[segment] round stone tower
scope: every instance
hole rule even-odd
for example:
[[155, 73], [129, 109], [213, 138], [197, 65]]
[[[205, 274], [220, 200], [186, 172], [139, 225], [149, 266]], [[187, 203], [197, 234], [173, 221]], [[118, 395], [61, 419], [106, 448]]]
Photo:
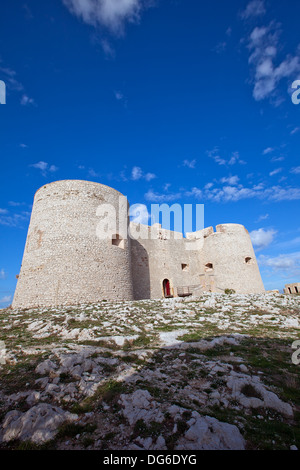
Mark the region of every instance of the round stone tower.
[[91, 182], [75, 180], [65, 180], [48, 184], [39, 189], [35, 194], [32, 212], [23, 259], [13, 302], [13, 308], [29, 308], [43, 306], [71, 305], [97, 302], [101, 300], [133, 300], [130, 258], [130, 240], [127, 235], [128, 219], [128, 200], [119, 192], [107, 186]]
[[254, 293], [261, 293], [265, 292], [259, 269], [249, 233], [243, 225], [233, 224], [223, 224], [216, 227], [216, 232], [209, 235], [204, 241], [204, 268], [212, 291], [223, 291], [226, 289], [232, 289], [241, 294]]

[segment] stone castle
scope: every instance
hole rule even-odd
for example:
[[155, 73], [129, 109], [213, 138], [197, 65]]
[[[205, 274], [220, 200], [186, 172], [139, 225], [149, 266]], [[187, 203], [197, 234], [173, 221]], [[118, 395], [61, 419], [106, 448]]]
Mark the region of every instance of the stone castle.
[[[12, 308], [27, 308], [94, 303], [103, 300], [119, 301], [124, 300], [156, 299], [168, 297], [199, 295], [203, 292], [224, 292], [227, 288], [239, 293], [261, 293], [265, 292], [250, 237], [243, 225], [229, 224], [218, 225], [215, 232], [212, 227], [196, 232], [187, 234], [185, 239], [182, 234], [162, 229], [158, 223], [150, 227], [129, 222], [127, 201], [118, 191], [102, 184], [77, 180], [65, 180], [48, 184], [36, 191], [22, 264], [13, 301]], [[99, 208], [108, 205], [115, 210], [107, 224], [119, 228], [107, 238], [97, 236], [97, 228], [103, 214], [99, 214]], [[139, 238], [128, 236], [128, 228], [135, 233], [139, 233]], [[127, 208], [124, 212], [120, 206], [125, 199]]]

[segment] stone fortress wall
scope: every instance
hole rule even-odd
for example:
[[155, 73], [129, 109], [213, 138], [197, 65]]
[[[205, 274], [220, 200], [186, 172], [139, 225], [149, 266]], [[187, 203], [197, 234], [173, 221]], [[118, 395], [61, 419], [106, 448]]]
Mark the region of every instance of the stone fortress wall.
[[[212, 227], [187, 235], [185, 239], [182, 234], [162, 229], [158, 223], [150, 227], [131, 223], [129, 227], [127, 200], [121, 193], [103, 184], [74, 180], [65, 180], [48, 184], [36, 191], [21, 269], [12, 306], [16, 308], [27, 308], [45, 306], [70, 305], [110, 300], [156, 299], [168, 296], [200, 295], [202, 291], [222, 292], [226, 289], [233, 289], [238, 293], [264, 293], [264, 288], [249, 234], [242, 225], [230, 224], [218, 225], [215, 233]], [[100, 222], [103, 217], [111, 228], [116, 224], [116, 234], [112, 229], [112, 236], [102, 239], [97, 231]], [[99, 212], [99, 207], [103, 208], [106, 203], [116, 209], [114, 214]], [[130, 226], [131, 237], [126, 235]]]
[[[96, 302], [101, 299], [114, 300], [133, 300], [131, 273], [130, 241], [124, 238], [122, 250], [108, 239], [102, 240], [96, 234], [99, 218], [96, 214], [99, 206], [104, 203], [112, 204], [116, 210], [116, 218], [119, 223], [119, 192], [107, 186], [91, 182], [66, 180], [55, 182], [44, 186], [36, 192], [21, 269], [13, 302], [13, 307], [22, 308], [41, 306], [86, 303]], [[125, 216], [124, 224], [127, 228], [127, 221]]]
[[158, 223], [153, 226], [142, 228], [151, 232], [152, 236], [143, 237], [137, 241], [132, 241], [132, 260], [134, 293], [136, 298], [161, 298], [163, 294], [163, 283], [165, 279], [170, 281], [172, 296], [194, 294], [199, 294], [204, 291], [223, 292], [227, 289], [231, 289], [239, 293], [261, 293], [265, 292], [249, 233], [242, 225], [232, 224], [218, 225], [215, 233], [212, 227], [193, 233], [188, 233], [186, 238], [177, 233], [176, 239], [173, 232], [162, 229]]

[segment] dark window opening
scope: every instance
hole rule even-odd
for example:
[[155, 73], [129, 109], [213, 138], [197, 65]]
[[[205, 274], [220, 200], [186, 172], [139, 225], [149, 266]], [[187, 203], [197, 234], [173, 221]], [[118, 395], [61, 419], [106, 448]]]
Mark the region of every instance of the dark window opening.
[[295, 291], [298, 295], [298, 292], [299, 294], [297, 286], [295, 286]]
[[252, 258], [250, 257], [246, 257], [245, 260], [246, 265], [247, 264], [251, 264]]
[[288, 288], [289, 293], [291, 294], [292, 293], [291, 288]]
[[205, 266], [205, 271], [208, 272], [209, 272], [213, 270], [213, 264], [211, 263], [207, 263]]
[[181, 265], [182, 271], [188, 272], [189, 270], [189, 265], [187, 264], [182, 263]]

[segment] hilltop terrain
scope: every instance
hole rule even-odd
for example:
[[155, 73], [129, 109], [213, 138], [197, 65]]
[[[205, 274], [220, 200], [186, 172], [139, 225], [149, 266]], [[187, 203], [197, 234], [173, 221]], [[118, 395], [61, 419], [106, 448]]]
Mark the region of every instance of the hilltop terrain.
[[208, 294], [196, 297], [128, 302], [101, 302], [91, 305], [23, 310], [4, 309], [0, 311], [0, 339], [2, 346], [0, 366], [0, 449], [155, 449], [159, 450], [218, 449], [289, 449], [300, 448], [300, 389], [299, 366], [292, 362], [293, 342], [300, 339], [300, 297], [270, 293], [262, 295]]

